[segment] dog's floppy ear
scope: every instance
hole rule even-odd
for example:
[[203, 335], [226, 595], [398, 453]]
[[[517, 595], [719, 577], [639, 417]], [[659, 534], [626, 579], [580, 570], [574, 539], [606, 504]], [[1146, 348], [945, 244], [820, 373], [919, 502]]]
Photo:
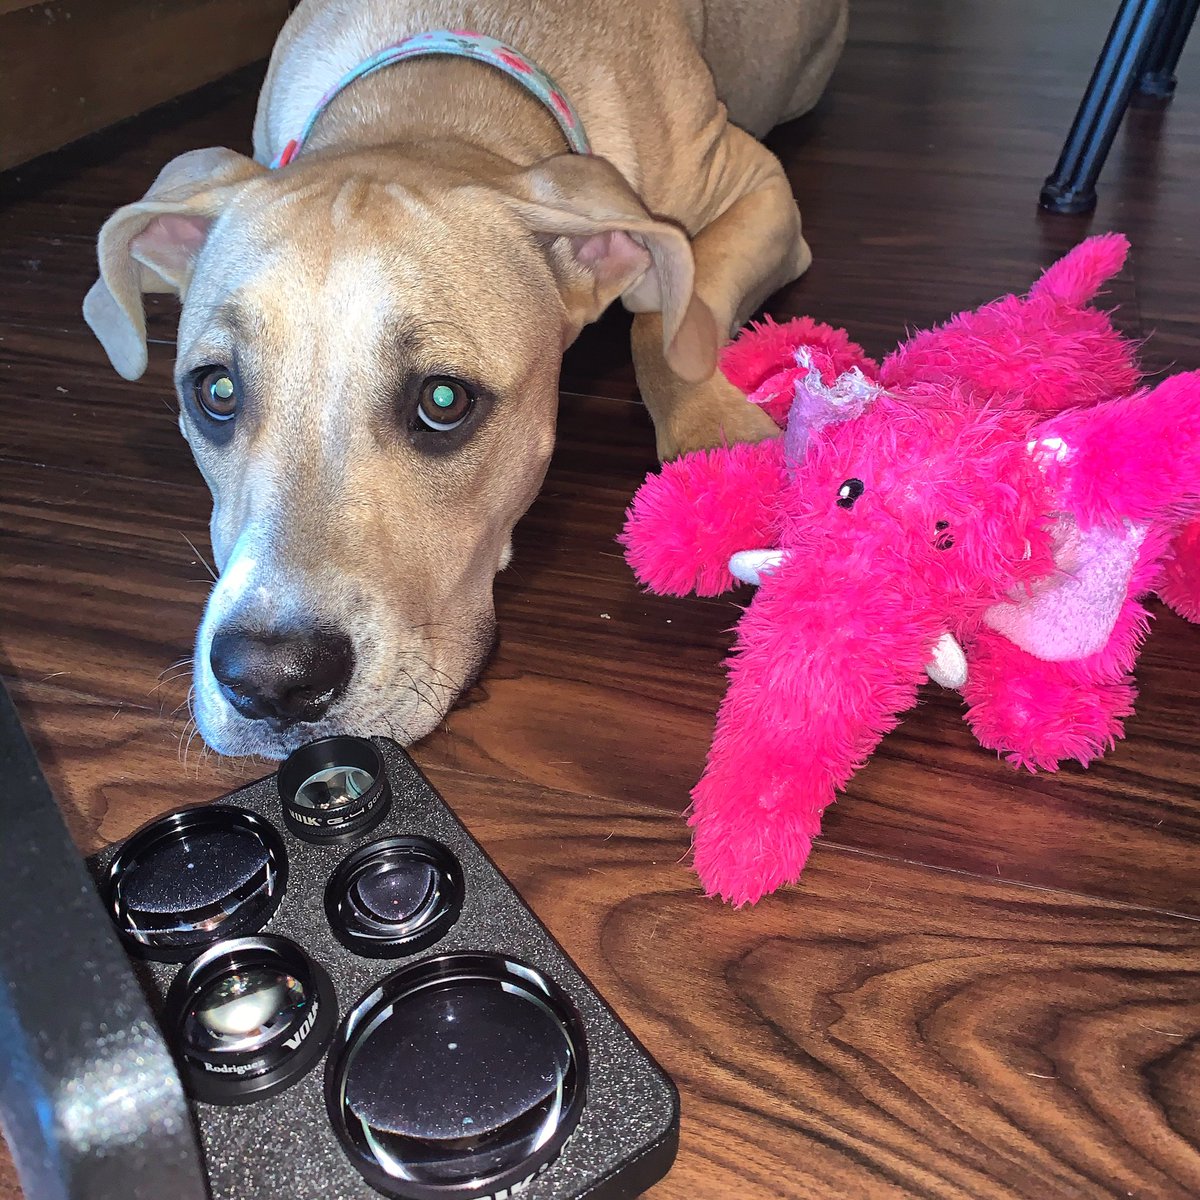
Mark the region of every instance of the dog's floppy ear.
[[97, 252], [100, 275], [84, 300], [83, 314], [119, 374], [131, 380], [142, 376], [148, 362], [142, 293], [152, 292], [184, 293], [211, 223], [241, 183], [267, 170], [248, 158], [222, 147], [188, 152], [171, 161], [162, 170], [142, 200], [117, 210], [104, 224], [99, 234]]
[[581, 326], [594, 319], [618, 296], [630, 311], [662, 313], [664, 356], [676, 374], [694, 383], [708, 379], [717, 365], [718, 333], [713, 315], [694, 290], [694, 263], [688, 236], [680, 226], [652, 217], [623, 176], [604, 158], [567, 153], [538, 162], [521, 174], [515, 187], [517, 211], [536, 234], [544, 237], [570, 316]]

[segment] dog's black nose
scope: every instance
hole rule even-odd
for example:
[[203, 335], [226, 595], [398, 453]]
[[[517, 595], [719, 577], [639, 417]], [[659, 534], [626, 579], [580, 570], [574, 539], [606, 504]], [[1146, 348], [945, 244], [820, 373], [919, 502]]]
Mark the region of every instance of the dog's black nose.
[[251, 719], [270, 719], [285, 723], [318, 721], [347, 687], [354, 669], [353, 649], [349, 638], [336, 629], [319, 628], [308, 630], [268, 634], [238, 630], [218, 631], [213, 638], [210, 651], [211, 667], [224, 695], [240, 714]]

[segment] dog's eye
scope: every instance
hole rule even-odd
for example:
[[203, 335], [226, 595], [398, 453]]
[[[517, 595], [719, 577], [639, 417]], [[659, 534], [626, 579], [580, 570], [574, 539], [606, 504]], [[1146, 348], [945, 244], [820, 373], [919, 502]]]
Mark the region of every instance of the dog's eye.
[[863, 493], [865, 489], [864, 483], [856, 478], [851, 478], [844, 481], [839, 487], [836, 502], [838, 506], [847, 509], [852, 508], [855, 502]]
[[225, 366], [210, 366], [199, 369], [193, 376], [193, 391], [197, 403], [212, 418], [219, 421], [227, 421], [235, 415], [240, 399], [239, 390], [232, 373]]
[[476, 399], [461, 381], [447, 377], [430, 377], [422, 383], [417, 407], [418, 429], [427, 429], [439, 432], [447, 432], [459, 426], [469, 416]]

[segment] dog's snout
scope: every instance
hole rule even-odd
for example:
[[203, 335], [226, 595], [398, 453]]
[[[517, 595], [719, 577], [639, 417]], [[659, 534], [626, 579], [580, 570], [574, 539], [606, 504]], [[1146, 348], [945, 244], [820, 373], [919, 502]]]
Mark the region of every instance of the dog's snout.
[[285, 724], [318, 721], [348, 686], [354, 669], [353, 648], [349, 638], [337, 629], [320, 628], [282, 633], [262, 633], [235, 629], [216, 632], [212, 640], [210, 655], [211, 669], [225, 697], [241, 715], [254, 720], [270, 720]]

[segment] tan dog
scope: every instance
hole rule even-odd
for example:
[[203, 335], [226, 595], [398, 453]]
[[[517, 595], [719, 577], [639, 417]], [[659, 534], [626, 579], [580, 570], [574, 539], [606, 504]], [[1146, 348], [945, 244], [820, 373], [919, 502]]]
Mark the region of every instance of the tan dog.
[[[482, 665], [494, 637], [492, 578], [509, 561], [511, 531], [539, 488], [552, 450], [561, 352], [617, 297], [633, 312], [634, 365], [662, 455], [775, 432], [714, 370], [718, 346], [767, 296], [810, 265], [799, 214], [779, 162], [751, 137], [815, 104], [844, 42], [846, 0], [305, 0], [282, 30], [259, 101], [252, 160], [223, 148], [187, 153], [166, 166], [143, 200], [116, 211], [99, 234], [100, 278], [87, 297], [84, 314], [122, 376], [138, 378], [148, 362], [141, 293], [171, 291], [182, 297], [176, 369], [181, 428], [213, 493], [212, 544], [221, 574], [197, 634], [195, 713], [204, 738], [220, 752], [278, 755], [327, 732], [390, 733], [406, 743], [429, 733]], [[566, 153], [563, 133], [542, 103], [491, 66], [448, 56], [398, 63], [354, 83], [329, 106], [297, 160], [282, 170], [266, 169], [327, 89], [350, 68], [407, 34], [469, 27], [510, 44], [550, 74], [579, 111], [596, 156]]]

